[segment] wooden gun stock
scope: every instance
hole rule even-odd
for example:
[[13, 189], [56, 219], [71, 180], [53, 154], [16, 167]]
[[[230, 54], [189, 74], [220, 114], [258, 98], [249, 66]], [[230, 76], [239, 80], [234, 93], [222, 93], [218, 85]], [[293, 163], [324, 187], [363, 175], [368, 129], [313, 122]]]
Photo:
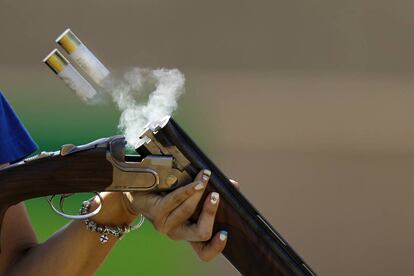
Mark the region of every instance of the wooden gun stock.
[[[215, 232], [226, 229], [229, 233], [227, 244], [223, 254], [242, 275], [317, 275], [311, 269], [265, 219], [231, 183], [227, 177], [215, 166], [173, 119], [170, 119], [168, 123], [155, 135], [160, 143], [175, 145], [181, 152], [192, 163], [185, 169], [190, 175], [195, 176], [200, 169], [206, 168], [211, 170], [212, 172], [207, 192], [217, 191], [221, 197], [220, 205], [216, 217], [214, 228]], [[198, 208], [198, 212], [194, 215], [193, 219], [195, 222], [201, 209], [201, 203]], [[205, 193], [204, 197], [209, 194]]]
[[104, 191], [112, 182], [112, 166], [106, 159], [106, 148], [95, 148], [85, 151], [81, 151], [75, 154], [66, 156], [56, 155], [37, 159], [30, 161], [25, 164], [16, 164], [0, 171], [0, 230], [5, 212], [10, 206], [28, 199], [58, 194], [100, 191]]

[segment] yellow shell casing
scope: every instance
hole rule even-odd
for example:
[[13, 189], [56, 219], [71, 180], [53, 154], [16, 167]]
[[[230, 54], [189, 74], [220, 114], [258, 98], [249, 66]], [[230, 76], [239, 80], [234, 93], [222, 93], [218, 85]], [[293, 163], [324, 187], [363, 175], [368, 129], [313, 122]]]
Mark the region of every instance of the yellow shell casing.
[[54, 49], [43, 61], [45, 64], [57, 74], [58, 74], [63, 71], [66, 66], [69, 65], [69, 61], [56, 49]]
[[56, 44], [57, 42], [68, 54], [72, 54], [82, 42], [79, 39], [70, 29], [66, 29], [56, 40]]

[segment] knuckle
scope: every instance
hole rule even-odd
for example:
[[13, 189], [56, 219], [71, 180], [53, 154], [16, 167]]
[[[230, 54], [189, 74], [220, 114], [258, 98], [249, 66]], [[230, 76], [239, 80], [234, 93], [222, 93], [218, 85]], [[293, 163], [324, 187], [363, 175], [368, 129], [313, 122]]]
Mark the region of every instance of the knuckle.
[[190, 206], [183, 206], [181, 212], [183, 215], [188, 217], [192, 215], [193, 211], [193, 208]]
[[187, 196], [191, 196], [194, 189], [193, 188], [191, 185], [187, 185], [189, 186], [186, 186], [184, 190], [184, 194]]
[[198, 233], [198, 237], [200, 240], [201, 241], [208, 241], [211, 237], [211, 230], [203, 230]]
[[206, 254], [201, 253], [200, 255], [199, 253], [199, 259], [205, 262], [207, 262], [211, 261], [212, 258]]
[[156, 230], [161, 234], [164, 235], [168, 233], [168, 231], [165, 227], [161, 227]]
[[157, 226], [155, 227], [162, 225], [163, 220], [163, 216], [160, 214], [154, 214], [153, 218], [153, 222], [154, 226]]
[[172, 201], [175, 203], [179, 204], [181, 201], [181, 197], [179, 193], [175, 193], [172, 197]]
[[168, 233], [168, 229], [166, 228], [164, 224], [158, 223], [154, 223], [154, 226], [157, 231], [162, 234], [166, 234]]
[[159, 233], [162, 227], [158, 224], [158, 223], [154, 222], [154, 227]]
[[172, 240], [178, 240], [177, 236], [173, 233], [167, 233], [167, 236]]

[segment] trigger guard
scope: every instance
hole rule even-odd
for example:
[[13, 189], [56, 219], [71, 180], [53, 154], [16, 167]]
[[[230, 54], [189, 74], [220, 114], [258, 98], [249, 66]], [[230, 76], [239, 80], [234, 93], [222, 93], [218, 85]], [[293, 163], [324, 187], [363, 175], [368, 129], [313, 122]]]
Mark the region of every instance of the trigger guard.
[[60, 210], [63, 214], [64, 212], [63, 207], [65, 198], [67, 198], [73, 195], [73, 193], [69, 193], [65, 194], [60, 194], [60, 198], [59, 203]]
[[61, 211], [58, 210], [53, 204], [53, 198], [57, 195], [52, 195], [46, 198], [52, 210], [57, 214], [67, 219], [78, 220], [84, 220], [89, 218], [99, 213], [102, 207], [103, 203], [103, 199], [100, 194], [99, 192], [94, 192], [99, 198], [100, 202], [99, 206], [93, 211], [87, 214], [83, 215], [70, 215], [63, 212], [63, 202], [65, 197], [68, 197], [66, 196], [62, 196], [60, 202]]

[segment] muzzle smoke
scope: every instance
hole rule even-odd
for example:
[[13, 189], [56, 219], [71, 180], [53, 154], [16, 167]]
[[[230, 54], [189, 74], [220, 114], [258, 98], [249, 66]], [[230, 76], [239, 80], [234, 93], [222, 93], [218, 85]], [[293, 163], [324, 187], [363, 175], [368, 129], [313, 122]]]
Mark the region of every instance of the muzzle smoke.
[[118, 126], [126, 138], [128, 145], [135, 146], [139, 143], [139, 134], [152, 122], [160, 120], [166, 116], [170, 116], [177, 109], [177, 102], [179, 98], [184, 92], [185, 76], [177, 69], [158, 69], [154, 70], [134, 68], [124, 73], [122, 77], [118, 78], [111, 75], [103, 82], [102, 86], [111, 96], [121, 113], [120, 120]]

